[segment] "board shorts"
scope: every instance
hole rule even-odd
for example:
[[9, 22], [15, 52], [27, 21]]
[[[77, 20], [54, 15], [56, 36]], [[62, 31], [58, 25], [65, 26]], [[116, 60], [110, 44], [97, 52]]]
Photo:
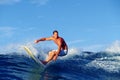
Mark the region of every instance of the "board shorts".
[[[67, 55], [68, 51], [69, 50], [61, 50], [58, 56], [63, 56]], [[54, 51], [58, 51], [56, 50], [51, 50]]]
[[63, 56], [67, 55], [68, 51], [69, 50], [61, 50], [58, 56]]

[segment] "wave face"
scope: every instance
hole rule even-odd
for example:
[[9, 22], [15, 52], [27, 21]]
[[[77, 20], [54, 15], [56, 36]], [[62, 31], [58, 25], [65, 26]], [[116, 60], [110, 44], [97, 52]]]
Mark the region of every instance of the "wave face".
[[[69, 49], [68, 54], [68, 55], [63, 57], [59, 57], [57, 61], [54, 61], [47, 65], [44, 69], [39, 65], [23, 51], [19, 52], [16, 51], [16, 52], [1, 53], [0, 56], [0, 80], [119, 80], [120, 78], [120, 54], [118, 51], [117, 53], [113, 52], [101, 51], [103, 52], [97, 52], [81, 51], [78, 49], [72, 48], [74, 49]], [[49, 50], [48, 48], [46, 49], [41, 49], [35, 48], [37, 49], [35, 55], [37, 57], [40, 59], [45, 59], [46, 54]]]

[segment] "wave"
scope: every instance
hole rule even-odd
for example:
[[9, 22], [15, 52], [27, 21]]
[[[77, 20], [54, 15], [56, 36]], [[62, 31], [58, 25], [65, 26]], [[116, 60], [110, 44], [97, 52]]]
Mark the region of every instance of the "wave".
[[[119, 77], [120, 73], [120, 53], [116, 53], [102, 52], [95, 52], [84, 51], [75, 53], [71, 54], [64, 57], [58, 59], [54, 64], [54, 61], [52, 67], [50, 64], [49, 68], [46, 69], [51, 72], [56, 70], [57, 68], [57, 72], [62, 72], [62, 74], [66, 75], [67, 72], [68, 73], [70, 74], [67, 74], [67, 78], [66, 80], [68, 79], [73, 80], [119, 80], [120, 76]], [[68, 78], [68, 75], [71, 75], [71, 77], [69, 76]], [[53, 75], [55, 75], [54, 73]]]
[[[43, 76], [47, 76], [46, 77], [51, 79], [51, 74], [54, 80], [54, 77], [65, 78], [64, 80], [84, 80], [119, 80], [120, 70], [120, 53], [119, 51], [115, 52], [117, 46], [117, 51], [119, 46], [117, 45], [111, 45], [113, 46], [111, 49], [111, 46], [104, 51], [97, 52], [85, 51], [82, 50], [78, 48], [69, 48], [68, 53], [69, 54], [63, 57], [59, 57], [57, 61], [54, 62], [54, 61], [49, 64], [45, 70], [43, 74]], [[4, 49], [4, 50], [0, 52], [0, 54], [1, 58], [0, 61], [3, 61], [3, 56], [1, 56], [2, 55], [4, 55], [4, 62], [6, 62], [8, 63], [3, 66], [10, 66], [12, 71], [12, 67], [14, 67], [14, 65], [16, 70], [14, 73], [15, 73], [17, 74], [18, 79], [20, 75], [16, 73], [16, 71], [19, 70], [23, 72], [21, 73], [27, 73], [28, 69], [24, 67], [33, 66], [28, 68], [34, 68], [35, 63], [31, 63], [32, 59], [30, 59], [23, 48], [23, 46], [27, 46], [31, 49], [35, 56], [41, 59], [46, 59], [44, 58], [48, 55], [47, 54], [49, 50], [50, 52], [51, 48], [39, 45], [36, 45], [29, 43], [26, 44], [20, 45], [11, 45], [5, 48]], [[32, 72], [31, 74], [30, 72], [28, 73], [32, 75], [35, 74]], [[18, 60], [16, 60], [16, 57], [18, 57]], [[32, 70], [36, 70], [36, 67], [35, 69]], [[8, 64], [9, 62], [10, 64], [10, 65]], [[21, 68], [23, 70], [20, 70]], [[9, 61], [12, 60], [11, 62]], [[39, 70], [38, 66], [37, 67]], [[114, 46], [114, 50], [113, 48]], [[7, 58], [7, 62], [6, 60]], [[1, 64], [3, 64], [2, 62]], [[38, 71], [37, 73], [39, 73]], [[118, 42], [117, 43], [118, 45]], [[5, 57], [6, 56], [8, 57]], [[16, 66], [17, 65], [17, 68]]]
[[[68, 56], [67, 54], [66, 56], [61, 58], [62, 59], [68, 59], [72, 57], [73, 58], [78, 56], [82, 58], [84, 57], [88, 58], [88, 57], [92, 59], [93, 57], [94, 59], [94, 57], [98, 59], [98, 58], [102, 59], [106, 59], [115, 58], [119, 60], [120, 58], [119, 59], [120, 53], [120, 41], [115, 41], [111, 46], [107, 48], [103, 51], [95, 52], [88, 51], [84, 51], [79, 48], [69, 48], [68, 52]], [[36, 57], [43, 56], [45, 58], [46, 55], [47, 57], [47, 53], [51, 50], [53, 49], [49, 47], [48, 47], [41, 45], [43, 46], [39, 45], [36, 45], [32, 43], [28, 43], [26, 44], [21, 44], [23, 45], [19, 44], [9, 45], [6, 47], [4, 47], [0, 48], [0, 54], [3, 55], [23, 55], [28, 56], [25, 51], [23, 47], [24, 46], [26, 46], [30, 48], [33, 53]]]

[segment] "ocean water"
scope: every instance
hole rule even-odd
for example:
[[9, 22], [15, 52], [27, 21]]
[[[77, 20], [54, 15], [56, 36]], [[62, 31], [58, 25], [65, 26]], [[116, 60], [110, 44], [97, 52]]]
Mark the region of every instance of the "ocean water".
[[[68, 55], [63, 57], [59, 57], [57, 61], [54, 61], [50, 63], [44, 68], [40, 65], [38, 64], [23, 51], [22, 52], [16, 51], [12, 52], [1, 52], [0, 57], [0, 80], [120, 80], [120, 53], [118, 52], [111, 52], [103, 51], [99, 52], [81, 51], [74, 48], [70, 48], [68, 52]], [[50, 50], [48, 49], [42, 49], [38, 50], [37, 50], [36, 54], [34, 55], [40, 59], [45, 59], [45, 55], [47, 55], [46, 53]]]

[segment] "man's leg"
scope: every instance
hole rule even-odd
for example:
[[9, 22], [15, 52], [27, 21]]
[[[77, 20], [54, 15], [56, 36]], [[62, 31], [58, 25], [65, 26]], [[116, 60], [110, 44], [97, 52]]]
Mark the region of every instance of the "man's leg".
[[52, 60], [55, 55], [55, 51], [51, 51], [51, 53], [50, 51], [46, 60], [46, 62], [48, 62]]
[[56, 53], [53, 57], [54, 62], [57, 58], [58, 56]]
[[48, 53], [48, 56], [45, 61], [42, 61], [43, 64], [46, 64], [52, 60], [53, 60], [53, 59], [55, 55], [55, 52], [57, 51], [52, 51]]

